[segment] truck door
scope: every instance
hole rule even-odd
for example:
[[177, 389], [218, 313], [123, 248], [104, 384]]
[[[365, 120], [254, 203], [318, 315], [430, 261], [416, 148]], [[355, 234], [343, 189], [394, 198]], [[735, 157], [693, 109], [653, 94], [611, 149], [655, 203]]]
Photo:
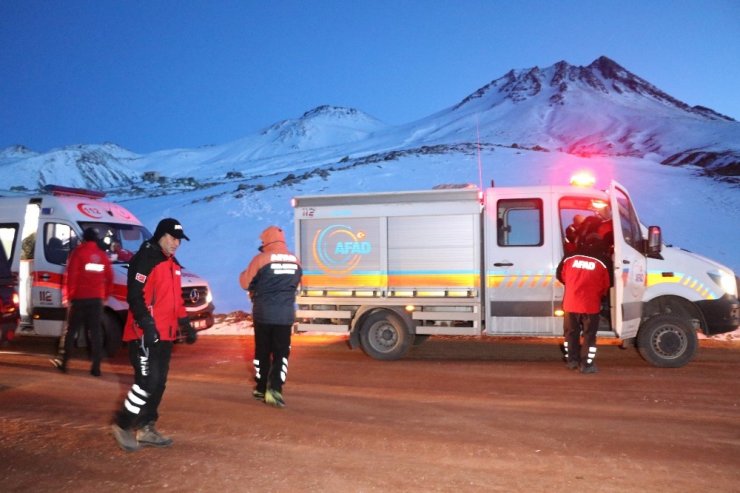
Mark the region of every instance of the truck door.
[[625, 188], [616, 182], [612, 182], [610, 188], [610, 196], [614, 235], [614, 279], [615, 301], [612, 305], [612, 318], [616, 334], [623, 339], [635, 337], [641, 321], [643, 296], [646, 286], [646, 258], [642, 252], [643, 239], [639, 221], [629, 196]]
[[38, 335], [58, 336], [61, 332], [66, 316], [66, 307], [63, 302], [63, 280], [68, 254], [77, 244], [77, 236], [71, 225], [62, 222], [52, 221], [46, 221], [41, 224], [35, 246], [33, 281], [31, 293], [31, 310], [33, 321], [34, 332]]
[[[561, 332], [561, 323], [553, 315], [553, 283], [554, 269], [559, 259], [554, 259], [554, 238], [552, 224], [558, 222], [551, 219], [552, 211], [550, 194], [526, 193], [511, 189], [499, 189], [493, 188], [486, 191], [485, 244], [486, 312], [486, 334], [518, 334], [551, 335]], [[560, 242], [559, 231], [556, 239]]]

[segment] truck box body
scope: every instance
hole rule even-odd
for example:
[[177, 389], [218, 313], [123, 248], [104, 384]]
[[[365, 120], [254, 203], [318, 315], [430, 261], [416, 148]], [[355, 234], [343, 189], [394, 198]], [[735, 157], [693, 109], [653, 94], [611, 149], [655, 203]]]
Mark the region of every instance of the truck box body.
[[[651, 363], [679, 367], [687, 353], [693, 354], [697, 329], [708, 333], [725, 332], [738, 326], [736, 289], [723, 293], [703, 270], [710, 262], [695, 266], [696, 276], [715, 291], [708, 301], [699, 291], [681, 292], [666, 273], [672, 269], [660, 255], [659, 229], [642, 227], [625, 188], [614, 182], [607, 191], [571, 186], [490, 188], [482, 192], [474, 187], [423, 191], [295, 197], [296, 245], [305, 271], [298, 302], [296, 331], [348, 332], [351, 345], [360, 345], [373, 357], [388, 360], [403, 356], [412, 341], [426, 335], [506, 335], [561, 336], [563, 287], [555, 278], [555, 270], [567, 247], [566, 229], [577, 214], [594, 216], [611, 227], [614, 284], [603, 304], [600, 335], [633, 341], [648, 318], [658, 316], [643, 343], [649, 353], [666, 353]], [[678, 312], [685, 316], [678, 329], [662, 330], [667, 316]], [[731, 270], [717, 264], [710, 265], [725, 278], [735, 277]], [[707, 320], [725, 317], [713, 330]], [[712, 303], [713, 309], [700, 308], [704, 302]], [[687, 263], [679, 260], [673, 270]]]

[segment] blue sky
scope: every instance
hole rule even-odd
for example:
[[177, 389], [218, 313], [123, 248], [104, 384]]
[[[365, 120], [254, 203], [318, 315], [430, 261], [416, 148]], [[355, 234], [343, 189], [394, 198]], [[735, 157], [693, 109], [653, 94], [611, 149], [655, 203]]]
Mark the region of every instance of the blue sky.
[[0, 9], [0, 148], [19, 143], [39, 152], [66, 145], [113, 142], [140, 154], [165, 149], [225, 143], [246, 136], [283, 119], [296, 118], [316, 106], [327, 104], [357, 108], [391, 125], [413, 121], [452, 105], [512, 68], [547, 67], [561, 60], [585, 66], [603, 54], [687, 104], [706, 106], [740, 121], [740, 0], [573, 0], [555, 1], [451, 0], [225, 1], [1, 0]]

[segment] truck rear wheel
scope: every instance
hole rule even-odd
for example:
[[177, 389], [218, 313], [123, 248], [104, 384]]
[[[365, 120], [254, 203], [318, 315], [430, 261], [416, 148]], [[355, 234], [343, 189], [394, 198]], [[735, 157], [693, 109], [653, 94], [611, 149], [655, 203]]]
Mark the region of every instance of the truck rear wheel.
[[696, 333], [688, 320], [672, 315], [658, 315], [649, 319], [640, 327], [637, 338], [638, 349], [642, 357], [651, 364], [658, 367], [675, 368], [684, 366], [694, 357], [698, 344]]
[[361, 345], [365, 353], [375, 359], [382, 360], [396, 360], [402, 358], [408, 351], [414, 339], [400, 317], [386, 310], [381, 310], [371, 314], [364, 320], [360, 329], [360, 335]]

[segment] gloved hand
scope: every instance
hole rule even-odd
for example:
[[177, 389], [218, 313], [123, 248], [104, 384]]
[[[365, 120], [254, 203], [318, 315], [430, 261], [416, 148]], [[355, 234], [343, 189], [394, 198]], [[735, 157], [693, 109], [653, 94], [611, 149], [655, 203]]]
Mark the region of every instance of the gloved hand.
[[160, 341], [160, 335], [154, 324], [153, 320], [144, 323], [141, 327], [143, 331], [143, 342], [146, 347], [150, 347]]
[[183, 318], [178, 321], [179, 323], [181, 334], [185, 335], [185, 340], [187, 344], [192, 344], [196, 342], [197, 338], [197, 332], [192, 326], [188, 318]]

